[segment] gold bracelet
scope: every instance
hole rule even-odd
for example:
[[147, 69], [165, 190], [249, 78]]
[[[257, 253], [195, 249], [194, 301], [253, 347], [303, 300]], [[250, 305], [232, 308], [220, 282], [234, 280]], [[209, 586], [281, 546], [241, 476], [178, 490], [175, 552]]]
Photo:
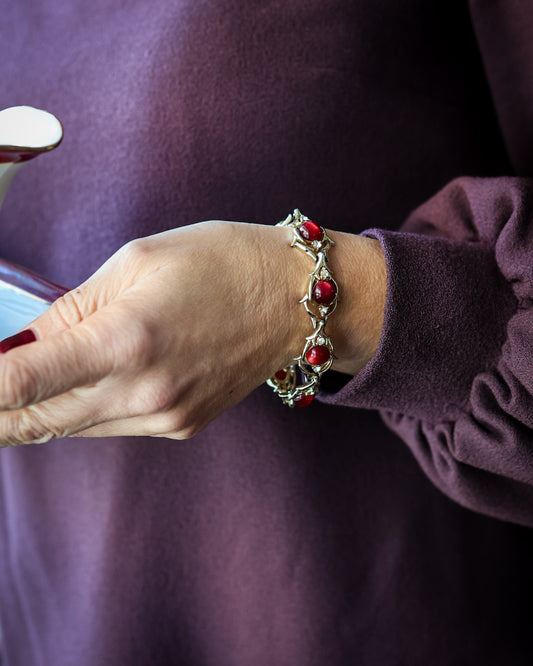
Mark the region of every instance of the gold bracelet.
[[[295, 363], [278, 371], [266, 382], [288, 407], [309, 405], [318, 392], [321, 376], [331, 367], [334, 357], [334, 350], [331, 340], [324, 330], [329, 317], [336, 309], [338, 297], [338, 287], [327, 266], [327, 251], [334, 243], [324, 229], [295, 209], [286, 219], [276, 225], [291, 228], [293, 232], [291, 247], [296, 247], [311, 256], [315, 263], [313, 271], [309, 275], [309, 283], [307, 292], [301, 300], [310, 316], [314, 331], [307, 339], [301, 355], [294, 359]], [[304, 382], [298, 385], [300, 371]]]

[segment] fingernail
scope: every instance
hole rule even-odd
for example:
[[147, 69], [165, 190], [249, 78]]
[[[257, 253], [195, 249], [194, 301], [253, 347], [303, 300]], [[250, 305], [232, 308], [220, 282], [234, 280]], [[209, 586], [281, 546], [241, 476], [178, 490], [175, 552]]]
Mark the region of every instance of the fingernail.
[[5, 353], [13, 348], [27, 344], [36, 341], [36, 337], [33, 331], [28, 329], [20, 332], [1, 341], [0, 342], [0, 353]]

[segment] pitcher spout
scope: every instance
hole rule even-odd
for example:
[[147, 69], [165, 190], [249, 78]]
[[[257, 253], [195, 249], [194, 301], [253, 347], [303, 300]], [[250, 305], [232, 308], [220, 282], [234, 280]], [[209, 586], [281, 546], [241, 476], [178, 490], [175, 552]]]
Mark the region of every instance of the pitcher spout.
[[44, 152], [50, 151], [59, 145], [63, 137], [63, 129], [59, 120], [52, 114], [46, 111], [27, 106], [15, 106], [0, 111], [0, 208], [6, 194], [12, 178], [25, 162]]

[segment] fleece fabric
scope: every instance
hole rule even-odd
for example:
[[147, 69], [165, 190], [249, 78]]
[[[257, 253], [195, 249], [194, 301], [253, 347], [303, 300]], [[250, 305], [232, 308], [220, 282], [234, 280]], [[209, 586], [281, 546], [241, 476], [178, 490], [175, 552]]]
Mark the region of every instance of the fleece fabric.
[[327, 373], [320, 401], [308, 409], [288, 410], [264, 385], [189, 441], [131, 438], [66, 440], [0, 451], [0, 614], [3, 666], [349, 666], [523, 666], [532, 664], [533, 527], [533, 8], [520, 0], [454, 0], [449, 2], [337, 0], [36, 0], [31, 3], [0, 1], [0, 107], [28, 104], [53, 111], [64, 123], [65, 139], [58, 150], [26, 164], [9, 191], [0, 219], [0, 255], [69, 287], [80, 283], [128, 240], [210, 218], [272, 224], [297, 207], [328, 228], [371, 235], [382, 241], [387, 263], [388, 287], [384, 328], [377, 356], [354, 378]]

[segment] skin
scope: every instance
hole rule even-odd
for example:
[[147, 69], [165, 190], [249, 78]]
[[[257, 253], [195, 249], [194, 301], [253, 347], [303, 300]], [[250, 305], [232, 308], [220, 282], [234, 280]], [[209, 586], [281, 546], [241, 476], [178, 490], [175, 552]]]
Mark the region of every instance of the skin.
[[[234, 405], [299, 354], [312, 329], [308, 314], [298, 301], [306, 291], [313, 259], [290, 246], [293, 231], [280, 227], [216, 221], [209, 221], [132, 241], [117, 252], [87, 281], [54, 303], [47, 312], [30, 324], [38, 340], [0, 355], [0, 446], [47, 442], [54, 437], [144, 435], [185, 439], [193, 436], [226, 409]], [[326, 325], [335, 347], [335, 369], [354, 376], [374, 356], [382, 329], [386, 289], [385, 265], [380, 243], [374, 239], [337, 232], [328, 232], [336, 244], [329, 252], [329, 267], [339, 286], [339, 306]]]

